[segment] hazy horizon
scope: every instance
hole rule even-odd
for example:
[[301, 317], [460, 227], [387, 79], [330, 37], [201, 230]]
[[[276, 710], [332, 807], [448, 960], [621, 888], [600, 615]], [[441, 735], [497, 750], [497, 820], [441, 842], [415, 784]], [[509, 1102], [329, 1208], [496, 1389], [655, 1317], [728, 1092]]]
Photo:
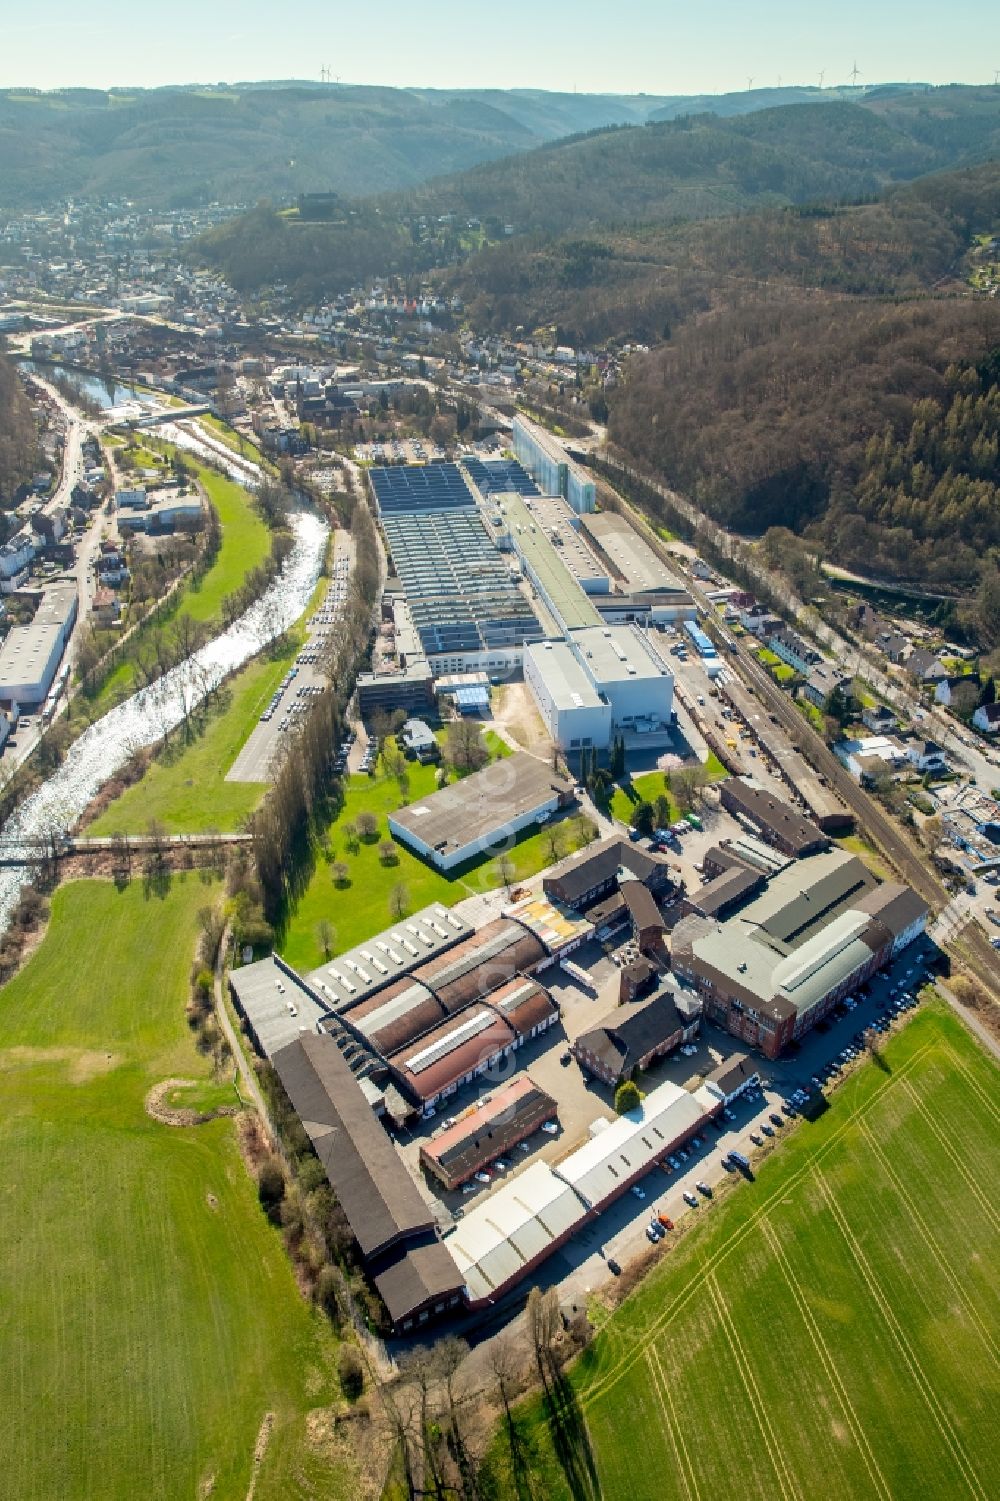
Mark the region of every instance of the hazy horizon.
[[856, 62], [861, 85], [894, 82], [993, 84], [1000, 62], [1000, 27], [983, 34], [995, 11], [982, 0], [954, 0], [942, 29], [939, 8], [924, 0], [846, 0], [815, 5], [807, 18], [794, 0], [761, 0], [751, 15], [739, 0], [719, 0], [708, 17], [675, 0], [622, 0], [611, 20], [592, 0], [550, 0], [544, 8], [514, 0], [488, 25], [458, 0], [431, 0], [418, 15], [400, 0], [384, 0], [375, 21], [355, 12], [334, 14], [322, 0], [302, 0], [287, 30], [261, 0], [221, 0], [209, 9], [193, 0], [176, 0], [168, 14], [116, 0], [97, 0], [83, 12], [76, 0], [39, 0], [24, 19], [5, 22], [0, 87], [41, 89], [186, 86], [283, 81], [319, 81], [321, 67], [345, 84], [412, 88], [531, 89], [584, 93], [715, 94], [758, 88], [847, 84]]

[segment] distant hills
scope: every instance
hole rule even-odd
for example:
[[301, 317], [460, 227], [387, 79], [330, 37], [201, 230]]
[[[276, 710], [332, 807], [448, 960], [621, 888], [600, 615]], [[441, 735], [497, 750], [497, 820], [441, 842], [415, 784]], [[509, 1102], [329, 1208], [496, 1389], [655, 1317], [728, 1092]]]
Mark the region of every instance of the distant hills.
[[433, 177], [461, 172], [477, 163], [527, 151], [571, 134], [710, 111], [723, 118], [817, 99], [827, 103], [860, 92], [790, 88], [710, 96], [599, 95], [531, 90], [426, 90], [298, 83], [98, 91], [82, 89], [51, 92], [9, 89], [0, 92], [0, 210], [44, 208], [66, 198], [127, 197], [139, 204], [176, 208], [214, 201], [254, 203], [262, 197], [289, 203], [301, 192], [328, 191], [359, 197], [411, 187]]

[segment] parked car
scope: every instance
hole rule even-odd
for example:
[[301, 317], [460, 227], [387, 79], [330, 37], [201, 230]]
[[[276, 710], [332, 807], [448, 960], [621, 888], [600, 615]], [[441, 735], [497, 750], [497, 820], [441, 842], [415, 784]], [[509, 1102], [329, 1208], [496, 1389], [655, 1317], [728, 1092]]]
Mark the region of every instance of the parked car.
[[700, 1180], [696, 1184], [697, 1190], [705, 1197], [710, 1199], [713, 1195], [713, 1190], [708, 1184]]
[[614, 1258], [610, 1257], [607, 1260], [608, 1270], [615, 1276], [619, 1276], [621, 1273], [621, 1266]]
[[659, 1222], [664, 1229], [668, 1231], [674, 1229], [674, 1223], [670, 1217], [663, 1213], [659, 1213], [658, 1218]]
[[656, 1243], [660, 1238], [659, 1234], [654, 1230], [652, 1224], [646, 1225], [645, 1233], [648, 1240], [652, 1243]]
[[483, 1184], [488, 1184], [491, 1182], [491, 1178], [488, 1172], [480, 1170], [476, 1172], [474, 1176], [476, 1181]]
[[632, 1186], [631, 1191], [634, 1196], [640, 1200], [644, 1200], [646, 1196], [644, 1190], [637, 1184]]
[[541, 1129], [548, 1134], [553, 1135], [558, 1134], [559, 1128], [557, 1122], [553, 1121], [542, 1122]]
[[698, 1200], [695, 1194], [688, 1190], [685, 1190], [683, 1194], [684, 1201], [691, 1207], [697, 1207], [699, 1201]]

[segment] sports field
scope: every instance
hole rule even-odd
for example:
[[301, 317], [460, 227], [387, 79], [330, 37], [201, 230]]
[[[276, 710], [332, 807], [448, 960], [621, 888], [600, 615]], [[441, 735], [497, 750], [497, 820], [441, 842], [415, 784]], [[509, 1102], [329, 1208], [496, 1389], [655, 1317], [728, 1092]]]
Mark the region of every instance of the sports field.
[[996, 1415], [1000, 1392], [1000, 1213], [994, 1189], [1000, 1164], [1000, 1074], [945, 1008], [935, 1003], [888, 1043], [883, 1057], [848, 1080], [819, 1119], [803, 1123], [761, 1166], [755, 1183], [734, 1185], [674, 1247], [667, 1240], [660, 1265], [611, 1317], [562, 1385], [554, 1410], [534, 1401], [520, 1411], [513, 1455], [506, 1435], [496, 1438], [488, 1465], [489, 1496], [601, 1496], [610, 1501], [728, 1498], [805, 1501], [816, 1497], [986, 1499], [1000, 1494]]
[[193, 874], [174, 878], [166, 895], [149, 895], [138, 881], [120, 893], [108, 882], [75, 882], [57, 890], [49, 933], [27, 967], [0, 994], [0, 1402], [0, 1495], [21, 1501], [132, 1501], [136, 1497], [245, 1501], [250, 1484], [255, 1443], [266, 1412], [274, 1416], [254, 1501], [339, 1497], [353, 1488], [344, 1468], [328, 1463], [309, 1435], [310, 1414], [335, 1396], [335, 1340], [327, 1324], [300, 1296], [279, 1234], [267, 1224], [239, 1154], [231, 1119], [178, 1130], [151, 1120], [143, 1105], [150, 1086], [170, 1077], [199, 1081], [175, 1103], [206, 1106], [219, 1098], [185, 1025], [183, 1008], [199, 907], [217, 897], [218, 887]]

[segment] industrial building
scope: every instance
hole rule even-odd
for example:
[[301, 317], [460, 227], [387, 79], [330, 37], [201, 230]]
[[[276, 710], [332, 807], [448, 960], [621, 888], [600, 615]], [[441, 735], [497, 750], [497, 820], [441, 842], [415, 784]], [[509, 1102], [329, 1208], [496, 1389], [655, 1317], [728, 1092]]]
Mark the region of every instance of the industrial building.
[[513, 418], [513, 445], [517, 459], [543, 492], [552, 495], [561, 495], [577, 514], [593, 512], [596, 505], [596, 487], [594, 482], [580, 466], [567, 455], [566, 451], [552, 435], [520, 413]]
[[696, 608], [694, 600], [681, 579], [657, 555], [651, 546], [625, 517], [614, 511], [603, 511], [581, 518], [581, 528], [587, 539], [629, 596], [639, 602], [643, 596], [653, 596], [657, 601], [651, 617], [656, 624], [695, 618]]
[[442, 871], [447, 871], [489, 852], [531, 826], [541, 826], [557, 812], [574, 803], [573, 785], [567, 776], [529, 754], [518, 751], [387, 816], [391, 834]]
[[78, 596], [75, 584], [63, 584], [45, 590], [31, 623], [11, 628], [0, 650], [0, 702], [17, 704], [21, 709], [33, 708], [42, 704], [47, 697], [75, 623], [78, 611]]
[[684, 991], [670, 976], [657, 976], [652, 994], [617, 1007], [576, 1038], [569, 1049], [584, 1071], [613, 1087], [671, 1053], [697, 1035], [702, 1011], [701, 999], [691, 990]]
[[527, 1074], [520, 1074], [493, 1092], [481, 1102], [461, 1114], [457, 1120], [420, 1148], [420, 1164], [445, 1190], [454, 1191], [489, 1163], [509, 1152], [548, 1121], [556, 1118], [558, 1107], [554, 1098], [536, 1085]]
[[838, 1002], [918, 936], [926, 923], [927, 907], [911, 889], [890, 882], [880, 885], [859, 859], [839, 850], [831, 850], [792, 864], [772, 878], [765, 890], [723, 919], [697, 915], [682, 916], [670, 937], [674, 972], [697, 988], [704, 997], [707, 1017], [773, 1059], [806, 1032]]
[[532, 509], [536, 503], [514, 493], [494, 497], [487, 518], [498, 548], [514, 550], [525, 573], [561, 632], [601, 625], [601, 617], [579, 578], [569, 567], [565, 557], [565, 548], [554, 543], [542, 520]]
[[421, 659], [397, 671], [364, 672], [357, 675], [356, 690], [358, 712], [362, 720], [367, 720], [380, 709], [390, 714], [398, 708], [410, 713], [426, 712], [434, 707], [435, 700], [433, 671], [425, 659]]
[[454, 911], [438, 903], [423, 909], [322, 965], [308, 975], [309, 984], [326, 998], [331, 1010], [343, 1014], [432, 959], [474, 935], [474, 929]]
[[481, 669], [496, 672], [519, 664], [523, 642], [541, 638], [544, 631], [489, 535], [477, 510], [475, 498], [457, 464], [374, 468], [368, 474], [393, 563], [405, 590], [409, 612], [426, 658], [437, 673]]
[[621, 1116], [554, 1167], [544, 1162], [535, 1163], [493, 1193], [482, 1204], [466, 1213], [448, 1243], [464, 1283], [467, 1301], [473, 1309], [495, 1303], [528, 1275], [666, 1156], [692, 1136], [722, 1107], [717, 1095], [703, 1087], [691, 1093], [668, 1081], [651, 1091], [637, 1108]]
[[543, 890], [550, 899], [578, 911], [585, 912], [609, 893], [617, 890], [620, 873], [625, 872], [642, 881], [652, 892], [663, 891], [669, 884], [669, 866], [665, 860], [640, 849], [623, 836], [616, 835], [590, 845], [581, 852], [564, 860], [543, 877]]
[[548, 641], [525, 647], [523, 659], [524, 676], [551, 736], [565, 753], [584, 748], [606, 749], [615, 737], [623, 735], [627, 747], [659, 745], [670, 740], [673, 714], [673, 676], [657, 654], [652, 651], [636, 626], [602, 626], [572, 630], [564, 641]]
[[722, 782], [720, 789], [721, 805], [745, 826], [749, 826], [760, 839], [792, 858], [799, 858], [829, 847], [830, 839], [809, 819], [751, 778], [735, 777]]
[[422, 1196], [332, 1038], [306, 1033], [274, 1054], [273, 1066], [311, 1141], [361, 1251], [366, 1269], [388, 1312], [395, 1333], [406, 1333], [460, 1306], [464, 1281], [447, 1249], [438, 1239], [433, 1211]]

